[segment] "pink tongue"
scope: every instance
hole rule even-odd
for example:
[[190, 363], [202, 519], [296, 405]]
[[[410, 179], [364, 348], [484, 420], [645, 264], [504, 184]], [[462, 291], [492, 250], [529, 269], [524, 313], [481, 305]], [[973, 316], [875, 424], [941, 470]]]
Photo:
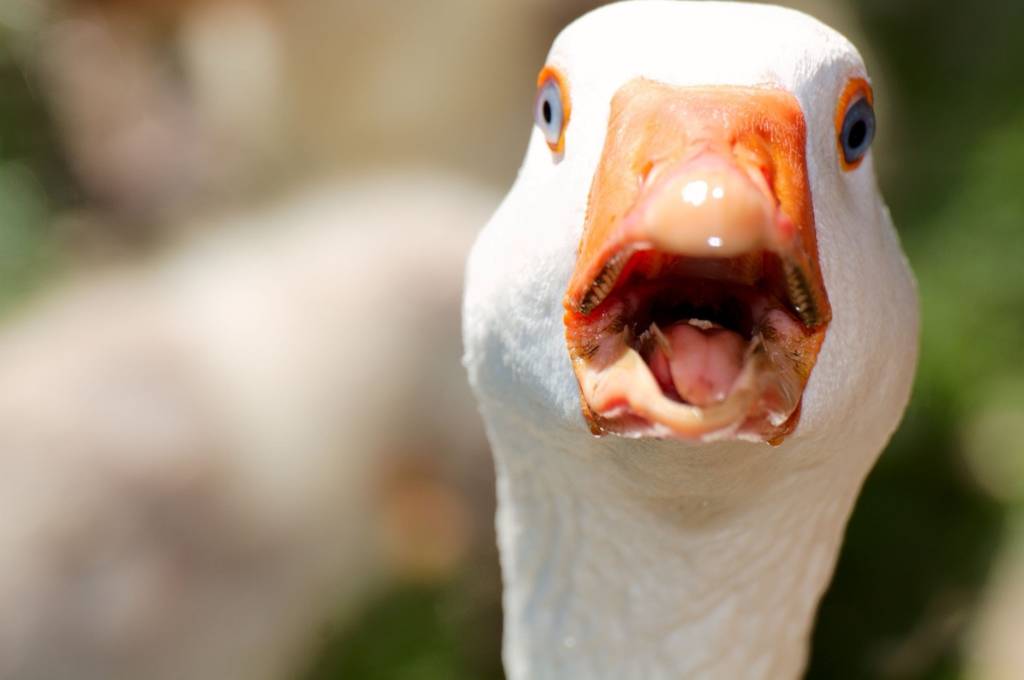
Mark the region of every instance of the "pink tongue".
[[718, 328], [703, 330], [687, 323], [679, 323], [662, 330], [670, 350], [667, 354], [661, 344], [655, 343], [647, 359], [652, 371], [664, 390], [670, 393], [674, 391], [685, 401], [697, 406], [704, 406], [724, 400], [742, 369], [746, 342], [739, 334], [729, 330]]

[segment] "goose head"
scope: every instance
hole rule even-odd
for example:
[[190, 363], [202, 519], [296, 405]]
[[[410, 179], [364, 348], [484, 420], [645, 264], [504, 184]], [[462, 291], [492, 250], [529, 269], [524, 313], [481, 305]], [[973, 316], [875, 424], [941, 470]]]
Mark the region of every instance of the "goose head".
[[874, 96], [858, 50], [834, 30], [796, 11], [735, 3], [653, 2], [615, 3], [583, 17], [559, 35], [538, 78], [534, 129], [519, 177], [506, 200], [480, 237], [470, 261], [465, 315], [467, 363], [480, 397], [540, 422], [603, 436], [681, 440], [679, 451], [722, 439], [784, 445], [788, 440], [853, 435], [866, 427], [888, 436], [901, 415], [911, 381], [916, 348], [917, 310], [913, 282], [875, 179], [871, 146], [875, 128]]

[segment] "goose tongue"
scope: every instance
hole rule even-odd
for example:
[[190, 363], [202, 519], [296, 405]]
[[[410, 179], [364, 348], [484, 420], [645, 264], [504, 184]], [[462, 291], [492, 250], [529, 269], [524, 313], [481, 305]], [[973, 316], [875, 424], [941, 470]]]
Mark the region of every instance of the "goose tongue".
[[652, 326], [655, 342], [651, 343], [645, 358], [663, 391], [670, 396], [699, 407], [704, 407], [725, 400], [742, 370], [747, 342], [739, 333], [704, 322], [694, 320], [675, 324], [664, 329]]

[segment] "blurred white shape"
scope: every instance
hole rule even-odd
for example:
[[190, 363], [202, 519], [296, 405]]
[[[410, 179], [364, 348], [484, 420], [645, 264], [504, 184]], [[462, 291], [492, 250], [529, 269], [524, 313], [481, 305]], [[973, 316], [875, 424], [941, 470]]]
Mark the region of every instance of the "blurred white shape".
[[964, 460], [974, 479], [989, 495], [1009, 506], [1009, 521], [995, 565], [989, 577], [967, 642], [968, 672], [963, 676], [977, 680], [1018, 680], [1024, 677], [1024, 515], [1021, 511], [1021, 503], [1024, 499], [1024, 401], [1024, 386], [1019, 379], [1005, 378], [985, 387], [983, 399], [967, 422], [962, 436]]
[[216, 0], [211, 2], [165, 3], [61, 3], [38, 36], [36, 59], [43, 88], [68, 152], [68, 160], [88, 197], [108, 212], [134, 222], [174, 221], [199, 212], [197, 208], [249, 193], [282, 176], [289, 142], [286, 127], [286, 93], [282, 91], [283, 59], [280, 30], [269, 4], [257, 1]]
[[378, 535], [388, 513], [379, 496], [381, 470], [396, 454], [427, 441], [438, 456], [475, 456], [484, 461], [482, 433], [459, 366], [458, 315], [465, 250], [495, 202], [491, 193], [461, 181], [426, 172], [361, 181], [358, 185], [325, 184], [268, 209], [221, 220], [215, 235], [185, 245], [163, 261], [56, 292], [0, 332], [0, 566], [0, 678], [252, 680], [288, 677], [302, 662], [317, 629], [329, 617], [357, 606], [369, 587], [390, 572]]
[[257, 2], [214, 2], [200, 4], [182, 17], [178, 42], [191, 91], [191, 101], [208, 137], [207, 146], [212, 152], [210, 171], [225, 175], [216, 179], [225, 187], [245, 186], [262, 165], [278, 157], [287, 140], [285, 133], [285, 106], [279, 29], [267, 7]]
[[205, 154], [194, 112], [173, 81], [166, 64], [155, 57], [150, 33], [136, 17], [105, 13], [87, 4], [46, 25], [38, 37], [37, 65], [54, 120], [61, 133], [72, 169], [88, 196], [113, 211], [154, 219], [201, 190], [204, 178]]
[[1024, 382], [1005, 379], [985, 386], [983, 400], [966, 421], [962, 437], [964, 459], [975, 481], [991, 496], [1003, 502], [1012, 503], [1024, 500], [1024, 398]]
[[963, 677], [975, 680], [1020, 680], [1024, 675], [1024, 521], [1019, 512], [1017, 518], [1012, 522], [1000, 556], [990, 577], [968, 641], [968, 658], [967, 671]]

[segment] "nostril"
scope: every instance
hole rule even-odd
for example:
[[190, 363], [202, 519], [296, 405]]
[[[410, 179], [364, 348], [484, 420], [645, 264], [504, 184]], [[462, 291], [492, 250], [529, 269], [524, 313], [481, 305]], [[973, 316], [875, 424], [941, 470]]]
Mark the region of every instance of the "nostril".
[[639, 176], [639, 185], [642, 186], [646, 184], [651, 174], [654, 167], [654, 161], [649, 159], [643, 165], [640, 170]]
[[732, 153], [740, 166], [746, 168], [752, 180], [764, 189], [771, 190], [774, 185], [774, 169], [772, 159], [767, 149], [763, 147], [763, 143], [756, 145], [749, 143], [738, 143], [733, 144]]
[[664, 171], [674, 165], [672, 161], [661, 158], [656, 157], [646, 160], [640, 168], [637, 175], [638, 189], [644, 190], [652, 186], [657, 182], [661, 181]]

